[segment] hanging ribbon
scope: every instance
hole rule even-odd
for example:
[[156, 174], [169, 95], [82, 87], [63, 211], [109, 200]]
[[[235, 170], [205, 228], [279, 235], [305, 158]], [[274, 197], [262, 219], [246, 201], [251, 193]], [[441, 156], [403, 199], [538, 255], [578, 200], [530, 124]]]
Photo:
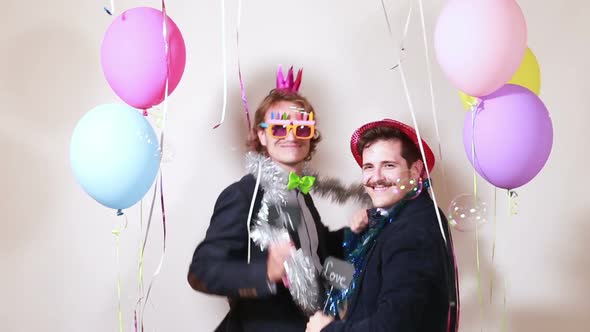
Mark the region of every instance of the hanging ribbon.
[[[475, 228], [476, 252], [476, 268], [477, 280], [478, 298], [480, 317], [480, 330], [483, 331], [483, 320], [484, 316], [483, 311], [483, 295], [481, 278], [480, 259], [479, 232], [479, 226], [476, 221]], [[476, 162], [475, 151], [475, 119], [479, 104], [479, 102], [476, 104], [472, 104], [470, 108], [472, 124], [471, 122], [472, 129], [471, 127], [471, 157], [473, 165], [473, 183], [474, 201], [477, 205], [477, 172], [475, 166]]]
[[442, 166], [442, 170], [444, 189], [447, 198], [449, 193], [448, 186], [448, 182], [446, 172], [446, 168], [443, 157], [441, 141], [439, 128], [438, 124], [438, 120], [434, 89], [433, 77], [431, 67], [431, 62], [429, 52], [428, 40], [426, 30], [426, 26], [425, 22], [423, 4], [422, 0], [417, 1], [419, 4], [421, 23], [423, 35], [423, 40], [425, 52], [426, 65], [428, 77], [429, 88], [431, 99], [431, 106], [437, 141], [440, 163], [438, 163]]
[[[494, 282], [495, 277], [494, 270], [497, 233], [497, 187], [494, 188], [494, 218], [493, 216], [494, 224], [494, 230], [492, 252], [492, 260], [491, 258], [492, 267], [490, 281], [490, 304], [494, 303], [493, 302], [493, 298]], [[504, 275], [504, 280], [503, 287], [504, 285], [503, 296], [503, 306], [501, 324], [501, 331], [505, 331], [506, 327], [507, 307], [506, 302], [506, 296], [507, 280]]]
[[476, 253], [476, 257], [477, 277], [478, 297], [480, 316], [480, 322], [482, 325], [480, 328], [482, 332], [483, 330], [483, 317], [484, 319], [483, 310], [483, 299], [481, 281], [480, 257], [479, 242], [479, 227], [477, 221], [475, 224]]
[[[405, 72], [403, 66], [403, 62], [400, 55], [399, 67], [401, 79], [403, 84], [404, 90], [410, 111], [412, 117], [413, 125], [415, 129], [422, 158], [424, 160], [426, 173], [428, 178], [430, 178], [430, 172], [429, 172], [421, 136], [420, 131], [417, 124], [416, 116], [410, 94], [408, 84], [406, 79]], [[443, 229], [442, 223], [442, 219], [440, 215], [436, 198], [434, 187], [431, 182], [431, 186], [430, 188], [434, 205], [435, 212], [437, 217], [441, 234], [446, 245], [447, 243], [447, 239]], [[403, 45], [408, 33], [412, 10], [412, 6], [410, 5], [406, 23], [402, 40], [400, 46], [401, 49], [404, 49]], [[385, 12], [386, 17], [389, 15]]]
[[491, 265], [492, 265], [490, 281], [490, 294], [489, 292], [490, 300], [490, 304], [494, 303], [493, 302], [494, 275], [494, 265], [496, 245], [497, 233], [497, 187], [494, 187], [494, 203], [493, 214], [494, 212], [493, 219], [494, 226], [493, 231], [493, 239], [492, 248]]
[[246, 224], [248, 233], [248, 255], [247, 260], [248, 264], [250, 264], [251, 256], [251, 230], [250, 223], [252, 216], [256, 199], [260, 184], [261, 179], [262, 165], [262, 164], [259, 160], [258, 167], [258, 173], [256, 178], [256, 182], [250, 206], [247, 220]]
[[[403, 44], [407, 35], [407, 33], [409, 29], [410, 17], [411, 17], [412, 9], [411, 5], [410, 4], [408, 15], [405, 26], [403, 36], [400, 47], [400, 54], [398, 63], [391, 67], [390, 70], [396, 69], [399, 65], [403, 59], [403, 53], [405, 50]], [[384, 0], [381, 0], [381, 4], [386, 22], [390, 39], [391, 42], [393, 42], [393, 35], [390, 21], [387, 9], [385, 5]]]
[[[140, 275], [141, 289], [143, 293], [143, 268], [144, 254], [147, 243], [148, 237], [150, 232], [152, 219], [155, 203], [156, 197], [158, 190], [159, 183], [160, 182], [156, 181], [154, 187], [146, 228], [145, 235], [140, 250], [139, 271]], [[135, 324], [136, 332], [139, 327], [139, 331], [143, 332], [144, 328], [144, 324], [143, 324], [145, 304], [149, 296], [149, 294], [144, 298], [140, 297], [136, 305], [136, 310], [135, 317], [136, 319]], [[139, 311], [139, 320], [137, 320], [137, 314]]]
[[119, 331], [123, 332], [123, 322], [121, 304], [121, 278], [120, 255], [120, 235], [123, 230], [127, 228], [128, 222], [127, 216], [121, 214], [119, 210], [117, 214], [119, 216], [124, 216], [125, 222], [123, 227], [119, 226], [115, 227], [112, 231], [112, 233], [115, 237], [116, 247], [116, 259], [118, 271], [117, 276], [117, 287], [118, 309], [118, 313]]
[[502, 327], [501, 325], [502, 332], [505, 332], [506, 330], [507, 310], [507, 294], [506, 296], [507, 288], [507, 283], [508, 283], [506, 278], [504, 278], [504, 293], [503, 304], [503, 308]]
[[242, 4], [242, 0], [238, 0], [238, 11], [236, 33], [237, 59], [239, 80], [241, 96], [247, 122], [249, 139], [252, 138], [250, 114], [249, 111], [244, 84], [242, 77], [241, 65], [240, 54], [240, 34], [241, 18]]
[[[430, 178], [430, 174], [428, 167], [420, 133], [405, 74], [403, 66], [403, 58], [405, 49], [404, 44], [407, 37], [412, 11], [411, 0], [400, 46], [400, 57], [398, 65], [392, 68], [400, 67], [400, 76], [403, 84], [404, 90], [412, 118], [417, 137], [422, 158], [425, 162], [425, 167], [428, 178]], [[457, 302], [457, 320], [455, 330], [458, 330], [460, 315], [460, 304], [458, 272], [452, 241], [447, 240], [442, 223], [442, 219], [438, 207], [434, 186], [431, 185], [430, 190], [438, 222], [441, 235], [445, 243], [451, 248], [452, 254], [455, 260], [454, 268], [456, 293], [455, 294]], [[430, 62], [428, 54], [428, 47], [424, 20], [423, 7], [421, 1], [419, 2], [422, 20], [423, 36], [426, 49], [427, 63], [427, 67], [429, 75], [431, 98], [434, 121], [436, 127], [439, 150], [439, 154], [442, 162], [442, 151], [440, 143], [440, 136], [438, 128], [438, 121], [436, 111], [431, 71], [430, 68]], [[391, 37], [391, 28], [387, 12], [383, 0], [381, 2], [387, 23], [389, 32]], [[443, 176], [445, 176], [445, 171], [443, 166]], [[449, 325], [451, 321], [449, 315]]]
[[221, 12], [222, 16], [221, 23], [222, 25], [221, 30], [222, 48], [223, 84], [223, 99], [222, 114], [220, 122], [215, 125], [214, 129], [218, 128], [224, 121], [225, 119], [227, 104], [227, 79], [226, 56], [226, 47], [225, 42], [226, 38], [225, 27], [225, 0], [221, 0]]
[[[388, 29], [389, 35], [391, 39], [393, 35], [390, 22], [389, 17], [387, 13], [387, 10], [385, 4], [383, 0], [381, 0], [381, 3], [385, 18]], [[391, 41], [393, 41], [392, 39]]]
[[515, 191], [511, 190], [508, 190], [507, 195], [508, 195], [509, 209], [509, 216], [513, 216], [517, 214], [518, 214], [518, 195]]
[[[144, 295], [143, 288], [143, 264], [144, 258], [143, 245], [143, 241], [140, 241], [139, 252], [139, 259], [138, 263], [139, 267], [138, 272], [138, 278], [139, 282], [138, 289], [139, 294], [138, 299], [135, 306], [134, 315], [134, 327], [136, 332], [138, 331], [138, 321], [141, 321], [142, 314], [141, 309], [141, 303], [143, 299]], [[140, 202], [140, 234], [144, 233], [143, 232], [143, 198]]]
[[[449, 194], [447, 173], [446, 172], [446, 167], [443, 156], [437, 112], [432, 71], [431, 66], [428, 38], [427, 38], [425, 18], [423, 4], [422, 0], [418, 0], [421, 22], [424, 48], [426, 63], [431, 101], [431, 106], [437, 141], [440, 163], [442, 167], [442, 171], [444, 190], [447, 198]], [[460, 311], [459, 277], [454, 250], [451, 240], [450, 245], [454, 260], [454, 270], [456, 278], [455, 282], [456, 292], [455, 294], [457, 302], [457, 320], [455, 330], [459, 331]], [[450, 330], [450, 325], [447, 330]]]
[[[164, 198], [163, 182], [162, 159], [164, 154], [165, 132], [167, 119], [169, 90], [170, 65], [169, 48], [166, 6], [164, 0], [161, 1], [163, 20], [162, 34], [163, 34], [166, 64], [167, 71], [164, 94], [162, 124], [160, 135], [160, 158], [159, 181], [155, 181], [154, 189], [146, 229], [144, 240], [140, 252], [140, 279], [143, 287], [143, 257], [149, 235], [155, 205], [156, 197], [159, 185], [160, 189], [160, 198], [162, 218], [163, 234], [163, 247], [159, 263], [148, 286], [146, 294], [144, 299], [140, 298], [138, 302], [138, 307], [141, 306], [139, 321], [135, 323], [136, 331], [138, 327], [143, 332], [144, 328], [145, 309], [149, 299], [153, 285], [162, 268], [165, 255], [166, 245], [166, 224]], [[140, 305], [141, 301], [144, 304]]]
[[[508, 214], [509, 214], [508, 218], [510, 219], [517, 214], [518, 200], [518, 194], [512, 190], [507, 190], [508, 202]], [[508, 281], [506, 275], [504, 275], [503, 306], [502, 322], [501, 329], [502, 332], [506, 332], [507, 308], [507, 295]]]
[[112, 16], [115, 12], [114, 0], [111, 0], [110, 3], [110, 8], [107, 8], [105, 5], [103, 8], [104, 10], [107, 14]]
[[476, 106], [472, 105], [470, 109], [472, 121], [471, 126], [472, 126], [471, 131], [472, 135], [471, 136], [471, 157], [473, 164], [473, 182], [474, 200], [476, 203], [477, 199], [477, 172], [475, 166], [476, 161], [475, 154], [475, 133], [474, 135], [475, 129], [475, 124]]

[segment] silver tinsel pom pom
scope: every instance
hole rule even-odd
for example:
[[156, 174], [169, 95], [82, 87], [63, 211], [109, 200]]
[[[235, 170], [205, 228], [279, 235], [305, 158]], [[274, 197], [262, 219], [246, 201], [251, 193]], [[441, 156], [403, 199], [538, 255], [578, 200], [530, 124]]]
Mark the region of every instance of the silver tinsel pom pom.
[[287, 242], [291, 241], [290, 237], [286, 229], [282, 227], [280, 228], [274, 226], [268, 223], [257, 223], [253, 228], [251, 235], [251, 239], [259, 246], [262, 251], [269, 247], [272, 244]]
[[300, 249], [293, 253], [293, 254], [285, 263], [286, 272], [289, 283], [289, 290], [295, 302], [306, 315], [310, 316], [319, 310], [321, 310], [321, 292], [317, 273], [315, 268], [310, 259], [304, 255], [303, 251]]

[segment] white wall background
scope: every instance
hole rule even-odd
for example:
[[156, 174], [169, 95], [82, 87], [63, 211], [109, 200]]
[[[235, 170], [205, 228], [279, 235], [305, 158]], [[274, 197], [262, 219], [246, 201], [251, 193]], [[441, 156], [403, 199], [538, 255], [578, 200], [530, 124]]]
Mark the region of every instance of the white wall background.
[[[69, 139], [78, 120], [95, 105], [119, 101], [102, 76], [99, 54], [102, 36], [112, 18], [101, 10], [109, 1], [27, 1], [3, 0], [0, 24], [0, 110], [1, 184], [0, 258], [0, 331], [117, 331], [116, 263], [114, 238], [110, 231], [123, 220], [88, 197], [76, 183], [69, 166]], [[586, 175], [589, 113], [586, 75], [590, 75], [588, 39], [590, 4], [583, 0], [544, 1], [520, 0], [529, 28], [529, 45], [538, 57], [542, 72], [542, 98], [551, 112], [555, 133], [553, 153], [542, 173], [519, 191], [519, 214], [508, 219], [505, 192], [498, 192], [497, 254], [492, 264], [493, 224], [482, 230], [480, 244], [484, 318], [480, 320], [477, 287], [474, 234], [454, 233], [462, 280], [462, 331], [501, 331], [503, 284], [507, 280], [507, 327], [509, 331], [586, 331], [589, 323], [590, 237], [590, 199], [585, 191], [590, 183]], [[389, 38], [379, 1], [277, 1], [244, 1], [241, 35], [241, 59], [250, 106], [252, 110], [272, 86], [277, 63], [304, 67], [302, 91], [317, 108], [324, 138], [313, 164], [319, 169], [352, 181], [360, 174], [348, 150], [348, 140], [353, 129], [368, 121], [388, 117], [411, 121], [398, 73], [386, 69], [395, 63], [408, 1], [388, 1], [395, 40]], [[237, 80], [235, 36], [237, 1], [226, 1], [229, 92], [228, 120], [219, 130], [210, 129], [220, 116], [222, 101], [221, 2], [211, 1], [167, 1], [168, 12], [182, 30], [187, 46], [187, 65], [181, 84], [170, 98], [167, 138], [174, 156], [164, 167], [168, 226], [167, 250], [162, 272], [156, 281], [146, 315], [147, 331], [211, 331], [227, 311], [225, 300], [192, 292], [186, 281], [186, 273], [193, 249], [204, 236], [217, 193], [242, 175], [245, 128]], [[471, 169], [460, 142], [464, 112], [454, 90], [434, 62], [434, 81], [447, 179], [442, 178], [440, 164], [436, 173], [440, 205], [446, 207], [454, 195], [472, 190]], [[407, 43], [406, 67], [421, 129], [430, 143], [436, 145], [418, 15], [414, 17]], [[121, 267], [125, 331], [132, 331], [132, 314], [137, 295], [137, 259], [140, 240], [139, 210], [137, 206], [127, 212], [129, 227], [121, 236]], [[146, 284], [157, 265], [162, 245], [161, 224], [156, 214], [145, 261]], [[340, 210], [320, 201], [321, 214], [330, 225], [343, 224], [351, 206]], [[427, 26], [430, 37], [443, 0], [425, 1]], [[117, 11], [141, 5], [160, 6], [158, 1], [126, 1], [115, 1]], [[493, 205], [493, 187], [480, 182], [480, 195]], [[496, 288], [490, 300], [489, 281], [493, 272]]]

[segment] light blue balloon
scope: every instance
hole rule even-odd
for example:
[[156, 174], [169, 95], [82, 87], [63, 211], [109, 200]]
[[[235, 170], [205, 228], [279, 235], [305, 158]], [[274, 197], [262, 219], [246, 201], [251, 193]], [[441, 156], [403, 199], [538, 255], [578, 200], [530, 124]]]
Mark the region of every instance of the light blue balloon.
[[136, 110], [128, 106], [119, 104], [106, 104], [95, 107], [80, 119], [73, 133], [70, 152], [71, 167], [79, 183], [88, 194], [101, 204], [114, 209], [124, 209], [133, 205], [143, 197], [152, 185], [158, 172], [160, 159], [159, 144], [156, 134], [146, 119]]

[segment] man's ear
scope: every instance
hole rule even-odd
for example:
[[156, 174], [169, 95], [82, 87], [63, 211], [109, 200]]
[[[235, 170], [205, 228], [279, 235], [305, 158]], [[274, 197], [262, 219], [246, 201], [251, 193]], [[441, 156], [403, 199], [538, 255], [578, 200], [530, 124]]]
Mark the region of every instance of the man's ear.
[[257, 133], [259, 139], [262, 146], [266, 147], [267, 145], [267, 138], [264, 130], [258, 130]]
[[421, 161], [423, 160], [416, 160], [412, 165], [410, 169], [411, 176], [413, 179], [417, 179], [423, 176], [424, 168], [424, 163]]

